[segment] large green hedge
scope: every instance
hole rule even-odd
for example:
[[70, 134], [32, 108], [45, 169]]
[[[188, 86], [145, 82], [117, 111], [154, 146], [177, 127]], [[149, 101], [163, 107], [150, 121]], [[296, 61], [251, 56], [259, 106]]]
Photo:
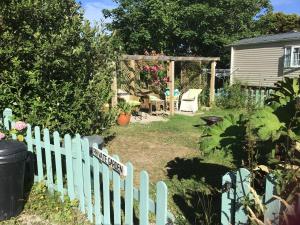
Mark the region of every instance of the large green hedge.
[[114, 52], [112, 40], [97, 29], [91, 27], [83, 18], [83, 13], [79, 5], [73, 0], [2, 0], [0, 4], [0, 111], [7, 107], [12, 108], [16, 116], [32, 124], [50, 128], [52, 130], [56, 129], [64, 133], [69, 132], [73, 134], [77, 132], [84, 134], [99, 133], [110, 125], [111, 119], [109, 114], [101, 110], [103, 106], [111, 98], [111, 75], [113, 71]]

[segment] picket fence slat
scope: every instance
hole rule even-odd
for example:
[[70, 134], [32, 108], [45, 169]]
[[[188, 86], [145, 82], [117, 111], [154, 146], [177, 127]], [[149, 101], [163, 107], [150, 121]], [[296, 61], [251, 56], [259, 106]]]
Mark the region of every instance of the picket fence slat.
[[27, 144], [27, 148], [29, 152], [33, 152], [33, 143], [32, 132], [32, 128], [30, 124], [27, 124], [26, 139]]
[[[121, 183], [120, 179], [120, 175], [115, 171], [113, 171], [113, 194], [114, 212], [114, 224], [121, 224], [121, 187], [120, 183]], [[119, 157], [116, 155], [112, 156], [118, 161], [119, 161]]]
[[149, 203], [148, 205], [149, 199], [149, 176], [147, 172], [146, 171], [142, 171], [140, 174], [140, 203], [139, 207], [140, 211], [140, 225], [148, 225], [149, 215]]
[[274, 175], [268, 175], [266, 181], [265, 196], [264, 203], [266, 206], [266, 211], [264, 215], [264, 223], [267, 224], [278, 225], [279, 223], [279, 219], [281, 203], [280, 202], [278, 199], [274, 199], [273, 196], [274, 195], [276, 194], [276, 183], [274, 177]]
[[221, 213], [221, 224], [224, 225], [229, 225], [233, 224], [233, 207], [232, 207], [234, 203], [234, 191], [233, 186], [235, 182], [234, 175], [233, 173], [229, 172], [225, 174], [222, 179], [222, 185], [223, 189], [224, 189], [222, 194]]
[[244, 207], [241, 203], [244, 197], [248, 195], [250, 192], [250, 180], [251, 176], [250, 172], [246, 169], [245, 168], [241, 168], [237, 171], [236, 180], [236, 201], [235, 203], [237, 207], [236, 206], [235, 219], [235, 224], [238, 225], [243, 224], [247, 224], [248, 222], [248, 218], [245, 212], [245, 208]]
[[44, 129], [43, 131], [45, 147], [46, 166], [47, 182], [49, 191], [52, 192], [53, 192], [53, 174], [52, 163], [52, 159], [50, 145], [50, 136], [49, 131], [48, 129]]
[[54, 139], [55, 157], [56, 175], [56, 177], [57, 191], [61, 193], [61, 200], [64, 201], [63, 187], [63, 183], [62, 166], [62, 161], [60, 149], [60, 136], [58, 132], [56, 130], [53, 134]]
[[38, 179], [40, 181], [42, 181], [44, 176], [43, 171], [43, 165], [42, 154], [40, 140], [41, 140], [40, 129], [37, 125], [34, 129], [35, 137], [35, 142], [37, 158], [37, 163]]
[[165, 183], [160, 181], [160, 182], [157, 183], [156, 188], [156, 201], [157, 205], [156, 218], [156, 225], [165, 225], [167, 222], [167, 187]]
[[71, 136], [68, 134], [67, 133], [64, 137], [64, 141], [66, 156], [66, 163], [67, 181], [67, 185], [68, 195], [70, 199], [70, 200], [74, 200], [75, 198], [74, 184], [73, 173], [73, 168], [72, 149], [72, 143]]
[[6, 130], [10, 130], [10, 124], [12, 117], [12, 110], [8, 108], [5, 108], [4, 112], [3, 110], [3, 114], [4, 122], [3, 120], [4, 127]]
[[[266, 99], [275, 91], [271, 89], [268, 90], [260, 89], [245, 88], [244, 91], [246, 96], [247, 96], [246, 100], [246, 104], [250, 103], [248, 101], [255, 104], [256, 107], [262, 107], [265, 105], [266, 101]], [[224, 95], [226, 96], [226, 92], [222, 89], [217, 89], [216, 92], [216, 97]]]
[[[103, 172], [102, 170], [103, 188], [103, 202], [104, 212], [103, 210], [104, 218], [104, 222], [103, 220], [104, 225], [108, 225], [111, 224], [110, 207], [110, 183], [109, 172], [110, 174], [109, 167], [105, 164], [103, 164], [102, 166]], [[102, 150], [106, 153], [107, 153], [107, 150], [106, 149]]]
[[76, 159], [75, 161], [76, 163], [75, 169], [76, 168], [74, 175], [77, 179], [76, 180], [77, 183], [75, 184], [77, 187], [77, 195], [79, 199], [80, 204], [79, 202], [81, 212], [85, 213], [85, 200], [84, 196], [83, 177], [82, 159], [81, 142], [81, 138], [79, 134], [76, 134], [74, 142], [73, 141], [75, 151]]
[[[102, 219], [101, 207], [101, 203], [100, 184], [100, 178], [99, 180], [100, 173], [99, 169], [100, 165], [99, 161], [94, 155], [93, 158], [93, 172], [94, 190], [94, 195], [95, 203], [94, 207], [95, 219], [95, 223], [98, 225], [102, 224]], [[98, 147], [97, 144], [93, 144], [93, 147]]]
[[93, 222], [93, 207], [92, 202], [91, 183], [91, 176], [90, 169], [91, 169], [89, 152], [90, 148], [89, 147], [89, 143], [88, 139], [84, 138], [82, 141], [82, 146], [84, 157], [84, 180], [84, 185], [85, 201], [87, 209], [88, 218], [90, 222]]
[[127, 168], [127, 175], [125, 179], [125, 224], [128, 225], [132, 225], [133, 223], [133, 165], [129, 162], [126, 164]]

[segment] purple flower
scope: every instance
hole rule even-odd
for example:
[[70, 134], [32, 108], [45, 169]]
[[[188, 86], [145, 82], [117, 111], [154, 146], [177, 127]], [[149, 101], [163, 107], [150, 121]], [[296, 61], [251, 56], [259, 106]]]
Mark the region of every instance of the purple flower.
[[25, 122], [21, 121], [17, 121], [14, 126], [13, 128], [19, 131], [21, 131], [27, 127], [27, 124]]
[[0, 132], [0, 141], [5, 138], [5, 134]]

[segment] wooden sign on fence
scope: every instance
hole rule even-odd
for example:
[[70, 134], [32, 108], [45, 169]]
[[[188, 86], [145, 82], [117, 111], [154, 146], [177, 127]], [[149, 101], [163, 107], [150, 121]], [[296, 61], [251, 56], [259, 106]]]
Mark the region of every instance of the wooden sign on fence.
[[103, 151], [97, 148], [93, 147], [93, 152], [92, 150], [93, 155], [99, 159], [100, 161], [104, 163], [118, 173], [123, 176], [127, 176], [127, 167], [123, 164], [119, 162], [115, 159], [110, 156]]

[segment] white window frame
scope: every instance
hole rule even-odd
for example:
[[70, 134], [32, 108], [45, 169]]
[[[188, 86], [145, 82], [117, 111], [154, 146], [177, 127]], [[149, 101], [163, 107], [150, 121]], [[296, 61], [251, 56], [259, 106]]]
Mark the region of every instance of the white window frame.
[[300, 45], [296, 45], [294, 46], [285, 46], [284, 53], [284, 60], [285, 60], [287, 48], [291, 48], [290, 62], [290, 66], [288, 67], [285, 68], [299, 68], [300, 66], [300, 62], [299, 65], [294, 65], [294, 55], [293, 53], [295, 48], [299, 48], [300, 50]]

